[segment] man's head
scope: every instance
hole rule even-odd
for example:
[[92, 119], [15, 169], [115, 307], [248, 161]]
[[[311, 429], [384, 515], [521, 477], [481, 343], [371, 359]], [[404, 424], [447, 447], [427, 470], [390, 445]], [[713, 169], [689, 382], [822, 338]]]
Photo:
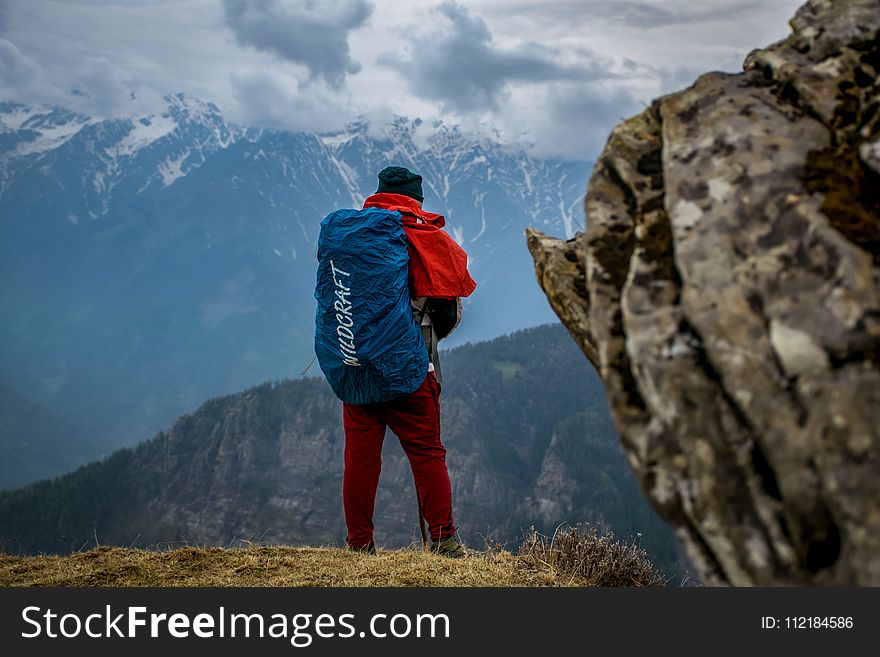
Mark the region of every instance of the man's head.
[[423, 201], [422, 186], [422, 177], [401, 166], [389, 166], [380, 171], [378, 175], [379, 183], [377, 193], [392, 193], [401, 194], [413, 198], [421, 203]]

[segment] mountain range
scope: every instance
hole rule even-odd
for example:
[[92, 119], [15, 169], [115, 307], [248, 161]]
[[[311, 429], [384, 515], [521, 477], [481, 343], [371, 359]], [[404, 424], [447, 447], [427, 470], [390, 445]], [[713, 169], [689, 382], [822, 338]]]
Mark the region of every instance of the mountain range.
[[[389, 163], [406, 165], [424, 176], [425, 208], [446, 215], [448, 232], [467, 250], [478, 288], [465, 304], [465, 319], [449, 346], [490, 338], [555, 319], [536, 284], [522, 233], [527, 225], [570, 236], [578, 227], [590, 163], [540, 161], [499, 142], [468, 135], [454, 127], [400, 118], [381, 128], [359, 120], [336, 134], [311, 134], [240, 126], [226, 120], [216, 105], [183, 95], [167, 96], [165, 110], [151, 115], [106, 119], [82, 116], [60, 108], [0, 101], [0, 386], [18, 401], [0, 406], [0, 488], [10, 488], [60, 473], [117, 448], [146, 439], [177, 416], [208, 399], [269, 381], [293, 377], [312, 359], [316, 238], [321, 217], [337, 207], [357, 207], [376, 187], [376, 173]], [[34, 427], [40, 409], [49, 409], [55, 431]]]
[[[0, 494], [0, 548], [7, 553], [68, 552], [97, 544], [161, 548], [180, 544], [235, 545], [250, 541], [296, 545], [339, 545], [345, 536], [341, 497], [343, 435], [340, 404], [324, 381], [314, 378], [270, 383], [209, 401], [148, 441], [58, 478]], [[459, 347], [444, 353], [444, 382], [441, 400], [441, 423], [453, 492], [454, 514], [462, 539], [474, 548], [497, 543], [513, 549], [532, 527], [549, 535], [561, 524], [587, 522], [600, 529], [612, 529], [620, 540], [639, 542], [668, 573], [678, 572], [682, 563], [671, 531], [647, 504], [625, 458], [609, 416], [603, 385], [563, 327], [558, 324], [529, 329], [484, 343]], [[387, 434], [375, 517], [377, 541], [387, 548], [419, 543], [416, 499], [409, 464], [392, 433]]]

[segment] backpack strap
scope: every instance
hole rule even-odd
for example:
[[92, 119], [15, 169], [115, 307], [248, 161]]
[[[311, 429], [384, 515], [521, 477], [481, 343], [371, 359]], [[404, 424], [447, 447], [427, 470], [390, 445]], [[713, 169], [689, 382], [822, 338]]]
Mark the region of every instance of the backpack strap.
[[428, 351], [429, 361], [433, 364], [435, 377], [442, 386], [442, 376], [440, 364], [437, 335], [432, 323], [421, 327], [423, 336]]
[[[433, 365], [433, 370], [438, 383], [442, 383], [442, 377], [438, 346], [438, 336], [431, 318], [429, 303], [429, 299], [425, 297], [412, 299], [413, 312], [421, 331], [425, 346], [428, 353], [429, 362]], [[424, 321], [426, 314], [429, 320], [426, 324]]]

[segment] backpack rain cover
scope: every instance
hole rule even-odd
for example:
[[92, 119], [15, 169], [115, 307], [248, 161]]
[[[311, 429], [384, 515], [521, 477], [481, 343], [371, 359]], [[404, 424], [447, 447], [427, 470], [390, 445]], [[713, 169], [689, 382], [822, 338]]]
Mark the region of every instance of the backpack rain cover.
[[386, 401], [412, 392], [420, 386], [428, 373], [428, 357], [421, 332], [413, 315], [408, 284], [408, 246], [400, 213], [379, 208], [367, 208], [362, 210], [344, 209], [333, 212], [322, 221], [318, 243], [318, 266], [315, 296], [317, 302], [315, 344], [316, 355], [321, 368], [335, 394], [344, 402], [358, 404]]

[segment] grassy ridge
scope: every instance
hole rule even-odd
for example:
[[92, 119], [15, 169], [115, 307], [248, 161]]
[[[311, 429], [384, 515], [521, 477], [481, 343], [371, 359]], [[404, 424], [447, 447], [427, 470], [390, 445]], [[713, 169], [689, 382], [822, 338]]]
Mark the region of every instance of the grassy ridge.
[[0, 554], [0, 586], [113, 586], [136, 587], [213, 586], [415, 587], [664, 586], [666, 582], [649, 561], [646, 552], [634, 544], [616, 541], [611, 533], [599, 535], [593, 528], [583, 533], [579, 528], [569, 528], [544, 537], [533, 530], [516, 555], [496, 547], [483, 552], [468, 551], [466, 558], [450, 559], [417, 549], [379, 550], [375, 556], [334, 547], [298, 547], [251, 545], [245, 548], [187, 547], [163, 551], [115, 547], [100, 547], [63, 556], [17, 556]]
[[220, 586], [298, 586], [347, 587], [378, 586], [402, 587], [467, 586], [542, 586], [577, 585], [577, 581], [555, 576], [551, 571], [536, 569], [529, 561], [506, 552], [480, 553], [463, 559], [453, 560], [414, 549], [381, 551], [376, 555], [361, 554], [338, 548], [299, 548], [275, 546], [256, 546], [244, 548], [204, 548], [186, 547], [162, 552], [113, 547], [102, 547], [65, 556], [37, 556], [33, 557], [0, 555], [0, 586], [159, 586], [163, 587]]

